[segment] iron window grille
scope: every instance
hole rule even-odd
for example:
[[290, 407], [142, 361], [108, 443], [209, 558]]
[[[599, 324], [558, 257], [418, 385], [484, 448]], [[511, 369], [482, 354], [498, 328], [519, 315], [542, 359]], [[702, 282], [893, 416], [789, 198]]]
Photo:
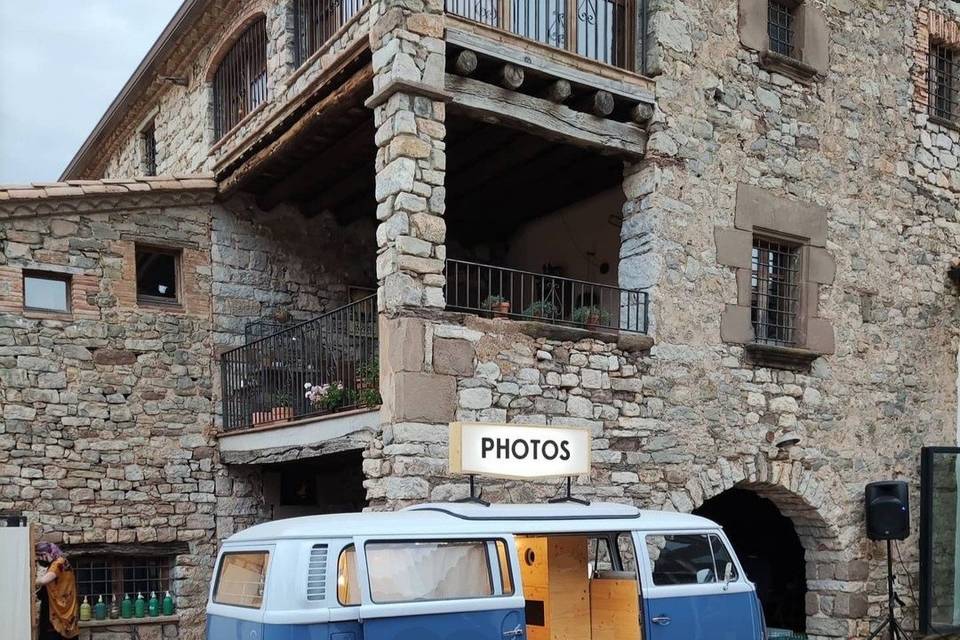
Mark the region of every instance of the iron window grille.
[[754, 338], [756, 343], [784, 346], [794, 346], [797, 341], [797, 322], [800, 304], [800, 260], [801, 247], [784, 241], [755, 237], [753, 241], [752, 257], [751, 300], [751, 318], [754, 330]]
[[155, 123], [151, 121], [141, 133], [143, 153], [143, 171], [145, 176], [153, 176], [157, 175], [157, 152]]
[[314, 53], [320, 49], [341, 27], [360, 11], [366, 0], [296, 0], [294, 7], [296, 54], [296, 66], [300, 66]]
[[929, 115], [952, 122], [960, 121], [960, 111], [958, 107], [957, 90], [960, 86], [958, 79], [957, 50], [940, 43], [931, 43], [930, 48], [929, 71]]
[[267, 77], [266, 50], [267, 38], [265, 17], [260, 17], [244, 31], [220, 63], [214, 77], [214, 118], [215, 138], [219, 140], [245, 117], [264, 102], [267, 96]]
[[171, 591], [174, 560], [172, 556], [151, 557], [135, 556], [82, 556], [70, 560], [77, 578], [77, 594], [81, 602], [85, 595], [91, 604], [95, 603], [99, 597], [103, 596], [105, 602], [109, 602], [114, 595], [120, 601], [127, 593], [134, 600], [140, 592], [147, 600], [153, 591], [161, 598], [166, 591]]
[[794, 57], [795, 39], [795, 19], [793, 8], [785, 3], [774, 0], [768, 0], [768, 25], [769, 49], [774, 52], [785, 56]]

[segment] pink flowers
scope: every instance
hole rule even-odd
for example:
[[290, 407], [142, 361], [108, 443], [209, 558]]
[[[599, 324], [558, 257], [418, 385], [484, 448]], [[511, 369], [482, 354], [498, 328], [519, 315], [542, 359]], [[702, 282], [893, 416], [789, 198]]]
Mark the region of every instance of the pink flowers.
[[335, 382], [321, 385], [316, 385], [309, 382], [304, 384], [305, 392], [304, 396], [314, 407], [322, 409], [335, 409], [337, 405], [341, 404], [344, 398], [344, 389], [339, 383]]

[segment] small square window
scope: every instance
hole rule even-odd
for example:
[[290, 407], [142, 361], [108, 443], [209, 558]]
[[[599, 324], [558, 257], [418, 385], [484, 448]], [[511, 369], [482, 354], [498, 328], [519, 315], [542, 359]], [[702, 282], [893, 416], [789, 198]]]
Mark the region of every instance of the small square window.
[[23, 280], [24, 308], [30, 310], [37, 310], [70, 313], [70, 275], [46, 272], [24, 272]]
[[954, 122], [960, 121], [960, 97], [956, 94], [960, 88], [960, 80], [958, 76], [960, 57], [957, 50], [940, 43], [930, 42], [929, 76], [929, 112], [931, 116]]
[[794, 7], [787, 3], [774, 0], [768, 0], [768, 25], [769, 49], [775, 53], [794, 58], [795, 40], [795, 22]]
[[797, 338], [800, 297], [800, 246], [779, 240], [755, 237], [753, 241], [751, 285], [752, 289], [751, 304], [751, 315], [756, 343], [784, 346], [795, 346]]
[[180, 252], [176, 250], [137, 246], [136, 251], [137, 302], [144, 303], [175, 304], [179, 303], [179, 264]]

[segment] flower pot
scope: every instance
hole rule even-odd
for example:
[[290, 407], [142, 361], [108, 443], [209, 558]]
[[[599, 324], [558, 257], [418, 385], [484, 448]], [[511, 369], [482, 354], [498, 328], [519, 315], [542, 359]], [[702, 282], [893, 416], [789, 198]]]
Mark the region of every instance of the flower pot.
[[287, 421], [293, 418], [293, 408], [289, 406], [281, 406], [277, 407], [273, 407], [271, 414], [272, 414], [272, 421], [276, 422]]
[[251, 421], [254, 426], [261, 426], [288, 421], [293, 418], [293, 408], [289, 406], [283, 406], [279, 407], [273, 407], [270, 411], [252, 412]]
[[492, 307], [493, 314], [495, 318], [508, 318], [510, 311], [510, 301], [505, 301], [503, 302], [495, 303]]
[[586, 326], [588, 330], [597, 330], [599, 327], [602, 321], [600, 314], [591, 314], [587, 317]]

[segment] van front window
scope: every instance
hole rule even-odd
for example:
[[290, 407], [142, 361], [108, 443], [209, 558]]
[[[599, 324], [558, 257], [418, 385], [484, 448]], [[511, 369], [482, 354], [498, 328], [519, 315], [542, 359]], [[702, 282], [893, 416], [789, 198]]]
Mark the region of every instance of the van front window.
[[487, 543], [483, 541], [434, 541], [426, 542], [369, 543], [365, 546], [372, 600], [377, 603], [387, 603], [489, 597], [494, 595], [494, 586]]

